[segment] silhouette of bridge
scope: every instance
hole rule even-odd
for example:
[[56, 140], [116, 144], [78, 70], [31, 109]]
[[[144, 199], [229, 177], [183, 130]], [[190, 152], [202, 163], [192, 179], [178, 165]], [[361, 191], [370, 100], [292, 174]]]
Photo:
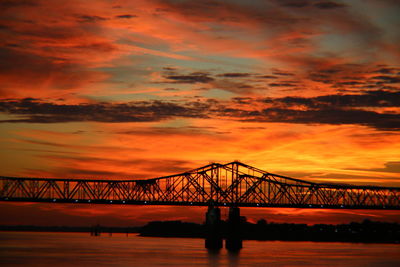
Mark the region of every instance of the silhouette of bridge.
[[226, 164], [213, 163], [181, 174], [143, 180], [113, 180], [30, 178], [0, 177], [0, 201], [46, 202], [65, 203], [127, 204], [146, 205], [216, 206], [241, 207], [278, 207], [340, 209], [375, 209], [400, 210], [400, 188], [395, 187], [362, 186], [338, 184], [316, 183], [270, 173], [236, 161]]

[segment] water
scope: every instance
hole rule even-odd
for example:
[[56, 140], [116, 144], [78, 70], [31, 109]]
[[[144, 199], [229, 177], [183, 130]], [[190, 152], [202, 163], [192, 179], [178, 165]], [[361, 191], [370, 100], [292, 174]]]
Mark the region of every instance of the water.
[[146, 266], [400, 266], [400, 245], [384, 244], [369, 244], [294, 242], [244, 241], [244, 248], [237, 254], [228, 253], [224, 248], [218, 253], [209, 253], [204, 247], [203, 239], [141, 237], [133, 235], [114, 234], [110, 236], [105, 234], [99, 237], [92, 237], [87, 233], [44, 233], [22, 232], [0, 232], [0, 266], [55, 266], [59, 267], [68, 266], [133, 266], [137, 267]]

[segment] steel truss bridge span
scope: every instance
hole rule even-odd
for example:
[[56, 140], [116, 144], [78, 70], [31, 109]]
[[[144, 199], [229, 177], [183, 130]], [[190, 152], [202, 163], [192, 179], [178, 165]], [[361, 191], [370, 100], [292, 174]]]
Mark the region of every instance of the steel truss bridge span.
[[243, 207], [277, 207], [343, 209], [377, 209], [400, 210], [400, 188], [396, 187], [358, 186], [351, 185], [315, 183], [274, 174], [235, 161], [227, 164], [214, 163], [180, 174], [144, 180], [105, 180], [30, 178], [0, 177], [0, 201], [46, 202], [65, 203], [125, 204], [149, 205], [216, 206]]

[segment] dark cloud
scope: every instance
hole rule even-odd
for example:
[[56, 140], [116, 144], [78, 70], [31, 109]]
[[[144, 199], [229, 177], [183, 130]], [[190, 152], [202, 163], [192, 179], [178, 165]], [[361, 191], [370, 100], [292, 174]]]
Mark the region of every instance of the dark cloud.
[[262, 101], [271, 106], [262, 110], [257, 110], [245, 112], [242, 110], [236, 110], [224, 111], [224, 114], [230, 113], [234, 116], [243, 118], [244, 120], [273, 122], [302, 123], [307, 124], [356, 124], [369, 126], [382, 130], [400, 130], [400, 114], [394, 113], [381, 113], [369, 110], [360, 109], [364, 108], [391, 107], [400, 107], [400, 92], [376, 91], [370, 91], [363, 94], [335, 95], [328, 95], [308, 98], [300, 97], [267, 98]]
[[261, 76], [257, 76], [257, 78], [268, 79], [276, 79], [279, 77], [272, 75], [263, 75]]
[[253, 98], [247, 97], [235, 97], [231, 99], [233, 100], [231, 101], [233, 101], [240, 104], [250, 104], [254, 101]]
[[312, 6], [314, 6], [321, 9], [333, 9], [345, 7], [347, 5], [344, 5], [344, 4], [331, 1], [322, 1], [317, 3], [316, 3]]
[[285, 76], [294, 76], [294, 74], [290, 72], [278, 71], [274, 71], [273, 73], [274, 75]]
[[[400, 107], [400, 92], [377, 90], [358, 94], [329, 95], [314, 97], [290, 97], [257, 99], [245, 97], [236, 97], [228, 101], [218, 101], [214, 99], [208, 99], [200, 101], [190, 101], [182, 103], [155, 101], [141, 101], [125, 103], [97, 103], [69, 105], [50, 103], [35, 99], [5, 100], [0, 101], [0, 112], [11, 115], [10, 119], [0, 122], [17, 122], [48, 123], [82, 121], [109, 122], [145, 122], [158, 121], [177, 118], [225, 118], [242, 121], [277, 122], [311, 124], [331, 124], [335, 125], [348, 124], [364, 125], [381, 130], [390, 130], [395, 131], [400, 130], [400, 114], [393, 112], [384, 112], [376, 111], [377, 108], [392, 107]], [[176, 130], [162, 129], [175, 135]]]
[[174, 67], [163, 67], [163, 70], [170, 71], [175, 71], [178, 69]]
[[268, 85], [272, 87], [290, 87], [297, 86], [291, 83], [269, 83]]
[[[395, 91], [400, 89], [394, 86], [400, 83], [400, 76], [396, 74], [398, 68], [388, 66], [377, 68], [371, 68], [371, 66], [359, 64], [341, 64], [325, 69], [316, 69], [306, 74], [308, 79], [329, 85], [335, 89], [339, 88], [339, 90], [343, 92], [351, 89], [356, 92], [354, 89], [360, 89], [357, 91], [361, 93], [366, 89], [382, 90], [386, 89]], [[371, 74], [375, 74], [376, 75], [371, 77]]]
[[[335, 182], [333, 183], [337, 184], [337, 179], [344, 181], [340, 184], [347, 185], [365, 185], [366, 183], [371, 186], [383, 186], [382, 182], [387, 183], [391, 186], [399, 186], [400, 184], [397, 177], [389, 178], [386, 177], [379, 180], [378, 181], [376, 177], [373, 172], [368, 175], [358, 175], [338, 173], [329, 173], [325, 174], [319, 173], [315, 173], [308, 176], [306, 176], [308, 180], [315, 182], [324, 183], [330, 183], [333, 179]], [[357, 169], [348, 169], [352, 171], [357, 170], [369, 171], [371, 170]], [[282, 175], [287, 175], [290, 177], [297, 177], [295, 176], [291, 176], [287, 174], [283, 173]], [[308, 178], [311, 176], [312, 178]]]
[[95, 22], [108, 20], [108, 18], [103, 17], [95, 15], [79, 15], [75, 17], [77, 17], [79, 22], [87, 23], [91, 23]]
[[363, 82], [355, 81], [347, 81], [345, 82], [339, 82], [335, 84], [338, 85], [348, 85], [352, 86], [365, 84]]
[[119, 15], [115, 16], [115, 18], [124, 19], [136, 18], [137, 16], [138, 15], [125, 14], [123, 15]]
[[396, 173], [400, 173], [400, 162], [386, 162], [384, 168], [380, 168], [364, 169], [358, 169], [356, 170], [370, 171], [383, 172]]
[[330, 95], [320, 96], [312, 98], [295, 97], [273, 98], [268, 98], [264, 100], [268, 103], [274, 103], [274, 105], [281, 106], [290, 107], [300, 105], [304, 105], [308, 108], [313, 109], [324, 109], [358, 107], [400, 107], [400, 92], [394, 92], [379, 90], [374, 91], [369, 91], [362, 94], [334, 95]]
[[169, 75], [163, 76], [170, 81], [166, 81], [172, 83], [187, 83], [191, 84], [196, 83], [208, 83], [215, 80], [213, 79], [215, 78], [210, 77], [209, 73], [203, 72], [193, 72], [193, 73], [186, 75]]
[[253, 126], [255, 127], [239, 127], [239, 129], [248, 130], [264, 130], [268, 128], [264, 127], [259, 127]]
[[171, 67], [163, 67], [163, 74], [164, 80], [159, 81], [158, 83], [188, 84], [193, 84], [197, 83], [208, 84], [212, 86], [194, 89], [205, 91], [212, 89], [216, 89], [223, 90], [237, 94], [244, 94], [252, 91], [258, 87], [257, 83], [261, 82], [260, 81], [256, 73], [239, 73], [235, 72], [223, 73], [213, 73], [206, 71], [198, 71], [187, 74], [185, 73], [180, 73], [178, 69]]
[[33, 0], [2, 0], [0, 3], [0, 7], [3, 8], [8, 8], [24, 6], [30, 6], [32, 7], [40, 5], [35, 1]]
[[216, 76], [222, 77], [233, 78], [238, 78], [249, 77], [252, 75], [249, 73], [222, 73], [224, 74], [220, 74]]
[[372, 79], [382, 81], [380, 82], [391, 83], [400, 83], [400, 77], [397, 77], [385, 75], [378, 75], [380, 76], [376, 76], [372, 77]]
[[0, 102], [0, 112], [11, 114], [18, 115], [19, 119], [8, 120], [2, 122], [22, 122], [45, 123], [55, 123], [60, 122], [83, 121], [112, 122], [139, 122], [158, 121], [174, 117], [206, 117], [204, 110], [209, 106], [195, 102], [183, 105], [173, 103], [157, 101], [151, 101], [135, 102], [120, 104], [112, 104], [106, 103], [88, 104], [66, 105], [42, 102], [38, 101], [33, 101], [29, 99], [23, 99], [21, 100], [4, 100]]
[[287, 1], [283, 1], [282, 0], [281, 5], [288, 7], [300, 8], [305, 7], [310, 5], [309, 1], [294, 0], [291, 0]]
[[1, 24], [0, 25], [0, 31], [7, 31], [11, 29], [11, 27]]
[[393, 68], [383, 67], [385, 68], [381, 68], [374, 71], [375, 73], [388, 74], [395, 74], [397, 70], [397, 68]]
[[400, 114], [383, 114], [371, 111], [359, 110], [326, 109], [318, 110], [304, 110], [271, 108], [267, 108], [255, 115], [250, 121], [271, 122], [301, 123], [304, 124], [331, 124], [335, 125], [350, 124], [356, 124], [368, 126], [383, 130], [400, 130]]

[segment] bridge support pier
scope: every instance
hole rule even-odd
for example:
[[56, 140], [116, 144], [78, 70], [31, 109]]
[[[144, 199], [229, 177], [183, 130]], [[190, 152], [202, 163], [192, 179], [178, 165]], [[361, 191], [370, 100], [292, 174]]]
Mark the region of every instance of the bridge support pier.
[[221, 213], [219, 208], [212, 205], [208, 207], [208, 210], [206, 214], [206, 233], [205, 246], [207, 249], [214, 250], [222, 249], [223, 245], [222, 237], [220, 229], [221, 221]]
[[91, 236], [100, 236], [101, 232], [101, 228], [99, 224], [92, 226], [91, 229]]
[[227, 224], [228, 231], [227, 234], [225, 246], [227, 250], [234, 251], [240, 250], [242, 247], [242, 241], [240, 215], [240, 209], [237, 207], [230, 207], [229, 210], [229, 214]]

